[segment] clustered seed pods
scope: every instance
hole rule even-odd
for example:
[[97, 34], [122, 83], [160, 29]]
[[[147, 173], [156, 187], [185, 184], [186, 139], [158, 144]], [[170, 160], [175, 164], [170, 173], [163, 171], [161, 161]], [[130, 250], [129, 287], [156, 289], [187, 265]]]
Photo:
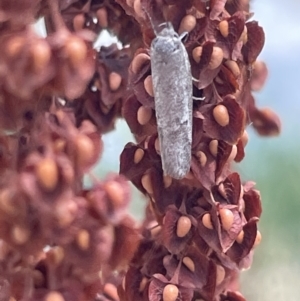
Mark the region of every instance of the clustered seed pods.
[[[1, 4], [0, 37], [1, 56], [0, 61], [0, 257], [0, 299], [14, 301], [24, 300], [63, 301], [200, 301], [246, 301], [237, 290], [239, 270], [249, 268], [254, 250], [263, 239], [257, 225], [262, 211], [260, 195], [252, 182], [242, 182], [238, 173], [232, 171], [232, 162], [239, 162], [244, 158], [248, 137], [246, 127], [251, 124], [260, 135], [278, 135], [281, 121], [272, 110], [257, 108], [252, 93], [261, 89], [267, 77], [267, 67], [257, 59], [264, 44], [264, 32], [256, 21], [250, 21], [249, 1], [174, 1], [140, 0], [85, 1], [73, 0], [3, 0]], [[125, 118], [137, 142], [127, 143], [120, 157], [120, 175], [111, 174], [99, 181], [90, 170], [101, 157], [103, 149], [102, 134], [112, 130], [118, 117]], [[138, 224], [127, 212], [131, 197], [128, 179], [148, 198], [144, 220]], [[95, 48], [97, 38], [104, 29], [116, 37], [124, 47], [116, 44]], [[165, 37], [180, 48], [179, 56], [164, 56], [159, 44]], [[37, 36], [31, 25], [40, 18], [45, 19], [46, 37]], [[183, 160], [184, 166], [178, 168], [178, 157]], [[169, 53], [176, 54], [176, 47]], [[86, 176], [91, 180], [87, 185]]]

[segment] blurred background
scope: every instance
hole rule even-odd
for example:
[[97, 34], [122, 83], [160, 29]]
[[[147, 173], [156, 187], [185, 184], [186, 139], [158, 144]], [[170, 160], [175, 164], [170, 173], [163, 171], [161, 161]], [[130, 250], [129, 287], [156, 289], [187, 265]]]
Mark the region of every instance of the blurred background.
[[[250, 139], [246, 149], [246, 157], [236, 168], [244, 181], [251, 180], [255, 181], [262, 196], [263, 212], [259, 227], [262, 234], [262, 241], [256, 250], [251, 270], [242, 272], [242, 285], [241, 290], [248, 301], [298, 301], [300, 297], [300, 155], [300, 39], [300, 1], [292, 0], [279, 1], [269, 0], [253, 0], [252, 5], [252, 10], [255, 14], [253, 18], [263, 27], [266, 35], [266, 44], [259, 58], [267, 63], [269, 71], [269, 76], [264, 89], [255, 95], [258, 107], [270, 107], [280, 115], [282, 122], [282, 132], [280, 136], [275, 138], [261, 138], [250, 127], [248, 131]], [[134, 140], [125, 122], [118, 120], [115, 132], [104, 135], [104, 143], [105, 147], [101, 162], [94, 170], [96, 174], [102, 178], [109, 172], [119, 172], [119, 163], [118, 158], [126, 143]], [[145, 202], [141, 194], [133, 189], [133, 202], [130, 210], [137, 219], [141, 219]], [[111, 39], [105, 34], [100, 40], [106, 45], [111, 43]]]

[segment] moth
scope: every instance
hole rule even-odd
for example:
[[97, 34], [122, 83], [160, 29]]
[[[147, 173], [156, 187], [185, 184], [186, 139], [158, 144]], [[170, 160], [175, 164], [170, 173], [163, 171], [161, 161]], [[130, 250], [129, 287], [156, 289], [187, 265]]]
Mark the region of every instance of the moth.
[[162, 163], [162, 167], [165, 174], [177, 179], [183, 178], [190, 171], [191, 155], [192, 133], [192, 110], [193, 102], [192, 100], [193, 80], [191, 72], [191, 67], [186, 49], [181, 40], [188, 34], [184, 33], [179, 36], [170, 22], [166, 22], [164, 28], [157, 33], [151, 44], [150, 51], [152, 76], [158, 134], [160, 145], [160, 151]]

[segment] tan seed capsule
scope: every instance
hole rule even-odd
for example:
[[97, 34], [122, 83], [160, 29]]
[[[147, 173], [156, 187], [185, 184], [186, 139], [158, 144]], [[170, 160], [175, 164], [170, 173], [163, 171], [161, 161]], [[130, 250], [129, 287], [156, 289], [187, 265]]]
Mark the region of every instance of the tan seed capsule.
[[181, 238], [186, 236], [189, 232], [191, 228], [192, 224], [190, 219], [186, 216], [182, 216], [178, 219], [177, 224], [176, 235]]
[[135, 0], [133, 6], [133, 8], [135, 12], [138, 17], [143, 18], [144, 16], [143, 10], [141, 5], [141, 1], [139, 0]]
[[216, 274], [217, 274], [216, 281], [216, 285], [218, 285], [222, 283], [225, 277], [225, 270], [222, 266], [218, 265], [215, 267], [217, 267]]
[[204, 152], [200, 151], [198, 151], [197, 154], [197, 156], [199, 160], [201, 166], [204, 167], [207, 161], [207, 157]]
[[87, 54], [87, 47], [83, 40], [74, 36], [73, 36], [68, 39], [68, 40], [65, 45], [65, 50], [68, 57], [73, 67], [76, 67], [82, 63], [86, 58]]
[[148, 75], [144, 81], [144, 87], [147, 93], [152, 97], [154, 97], [153, 84], [152, 80], [152, 76], [150, 74], [149, 77]]
[[228, 38], [229, 30], [229, 24], [227, 20], [224, 20], [220, 22], [219, 25], [219, 29], [222, 36], [226, 38], [227, 36]]
[[190, 32], [195, 28], [197, 19], [192, 15], [186, 15], [181, 21], [178, 31], [178, 33], [179, 35], [183, 33], [184, 32]]
[[39, 183], [45, 190], [50, 191], [54, 190], [58, 183], [59, 173], [58, 168], [56, 163], [53, 159], [49, 158], [45, 158], [38, 163], [36, 167], [36, 172], [37, 178]]
[[82, 30], [85, 24], [85, 18], [84, 14], [80, 14], [76, 15], [73, 19], [73, 27], [75, 31], [79, 31]]
[[107, 28], [108, 26], [108, 19], [107, 12], [106, 8], [102, 8], [98, 9], [96, 13], [98, 20], [99, 24], [101, 27], [102, 28]]
[[30, 236], [30, 231], [27, 229], [23, 227], [19, 226], [14, 226], [11, 233], [12, 239], [16, 244], [21, 245], [27, 242]]
[[227, 196], [225, 188], [223, 183], [220, 183], [219, 187], [218, 185], [218, 190], [221, 195], [226, 199], [227, 199]]
[[196, 63], [199, 63], [200, 61], [203, 49], [203, 47], [201, 46], [197, 46], [199, 47], [194, 48], [192, 52], [193, 59], [194, 59]]
[[139, 148], [135, 151], [134, 156], [134, 163], [137, 164], [143, 159], [144, 155], [144, 150], [140, 148]]
[[108, 196], [115, 206], [117, 207], [122, 205], [124, 200], [124, 193], [121, 184], [115, 181], [111, 181], [104, 184], [104, 188]]
[[243, 242], [244, 236], [244, 232], [242, 229], [241, 231], [238, 235], [236, 239], [236, 242], [240, 244]]
[[249, 138], [248, 134], [246, 130], [244, 130], [244, 132], [241, 138], [242, 143], [244, 147], [247, 145]]
[[223, 208], [224, 209], [220, 209], [219, 213], [222, 226], [224, 229], [224, 230], [228, 231], [232, 226], [234, 221], [234, 215], [231, 210]]
[[122, 79], [121, 75], [115, 72], [111, 72], [109, 75], [109, 86], [112, 91], [114, 91], [118, 90], [121, 85], [122, 81]]
[[260, 231], [257, 231], [256, 240], [255, 238], [254, 247], [255, 247], [260, 244], [262, 237]]
[[209, 149], [211, 153], [214, 157], [216, 157], [218, 152], [218, 140], [212, 140], [209, 144]]
[[7, 43], [5, 46], [6, 48], [6, 53], [11, 57], [17, 56], [21, 51], [25, 43], [25, 38], [20, 36], [16, 36], [18, 37], [11, 38]]
[[143, 292], [145, 288], [148, 281], [149, 280], [145, 277], [143, 277], [140, 283], [139, 288], [139, 292]]
[[65, 300], [62, 294], [58, 292], [54, 291], [53, 291], [49, 293], [45, 296], [45, 297], [44, 301], [65, 301]]
[[90, 244], [90, 235], [88, 231], [84, 229], [78, 231], [76, 238], [76, 242], [79, 248], [84, 251], [88, 249]]
[[151, 120], [153, 113], [152, 109], [148, 107], [142, 106], [138, 109], [137, 114], [137, 120], [139, 124], [144, 125], [145, 125]]
[[150, 62], [150, 56], [144, 53], [141, 53], [134, 57], [134, 58], [131, 64], [131, 69], [134, 74], [138, 73], [142, 66], [145, 64]]
[[80, 165], [85, 165], [89, 163], [89, 161], [91, 161], [94, 155], [95, 151], [94, 145], [92, 139], [85, 135], [78, 135], [76, 138], [75, 143], [77, 159], [77, 163]]
[[112, 300], [117, 300], [115, 301], [119, 300], [119, 296], [117, 291], [117, 287], [114, 284], [110, 283], [106, 283], [103, 290], [105, 294], [109, 296]]
[[224, 127], [228, 125], [230, 121], [229, 114], [227, 108], [223, 105], [217, 105], [213, 110], [213, 116], [215, 120], [220, 126]]
[[232, 60], [228, 60], [225, 62], [225, 66], [231, 71], [235, 78], [238, 78], [240, 75], [240, 69], [237, 63], [238, 62], [236, 62]]
[[172, 284], [168, 284], [164, 287], [163, 292], [163, 301], [175, 301], [177, 299], [179, 292], [178, 287]]
[[151, 181], [150, 176], [149, 174], [145, 174], [142, 178], [141, 181], [143, 188], [150, 194], [154, 193], [153, 192], [152, 184]]
[[171, 177], [167, 175], [163, 177], [164, 187], [167, 188], [171, 186], [173, 179], [172, 181], [172, 177]]
[[160, 143], [158, 138], [156, 138], [154, 145], [155, 149], [158, 154], [160, 154]]
[[223, 60], [223, 50], [219, 47], [213, 47], [213, 50], [210, 62], [209, 63], [208, 68], [212, 70], [215, 69], [220, 66]]
[[227, 162], [232, 162], [235, 158], [237, 154], [237, 146], [235, 145], [233, 145], [232, 148], [230, 155], [227, 160]]
[[195, 270], [195, 265], [192, 259], [191, 258], [186, 256], [186, 257], [183, 258], [183, 262], [186, 267], [192, 272], [196, 271]]
[[246, 44], [248, 40], [248, 33], [247, 26], [244, 26], [244, 28], [243, 33], [242, 33], [240, 38], [239, 41], [242, 41], [244, 45], [245, 44]]
[[33, 45], [32, 46], [30, 50], [32, 58], [32, 65], [34, 69], [36, 72], [40, 72], [47, 66], [50, 61], [51, 55], [51, 50], [48, 44], [44, 40], [40, 40]]
[[211, 215], [209, 213], [205, 213], [202, 217], [202, 222], [205, 228], [206, 227], [208, 229], [213, 229], [213, 227], [211, 219]]
[[13, 194], [12, 193], [9, 189], [2, 189], [4, 190], [0, 191], [0, 210], [4, 212], [5, 214], [14, 215], [17, 213], [16, 209], [12, 201]]

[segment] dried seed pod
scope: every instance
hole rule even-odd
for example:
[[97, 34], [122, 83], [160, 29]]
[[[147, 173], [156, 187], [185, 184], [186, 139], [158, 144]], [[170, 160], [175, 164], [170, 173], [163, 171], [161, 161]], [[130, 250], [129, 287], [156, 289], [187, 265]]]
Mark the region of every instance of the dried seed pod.
[[248, 30], [246, 25], [245, 24], [244, 29], [240, 37], [239, 41], [242, 41], [244, 45], [245, 44], [246, 44], [248, 40]]
[[88, 249], [90, 245], [90, 235], [88, 231], [84, 229], [80, 229], [76, 236], [76, 242], [79, 248], [84, 251]]
[[48, 293], [45, 297], [44, 301], [65, 301], [65, 300], [62, 294], [58, 292], [54, 291], [52, 291]]
[[257, 230], [257, 234], [255, 240], [253, 248], [254, 247], [255, 247], [260, 244], [262, 237], [260, 231]]
[[158, 154], [160, 154], [160, 143], [158, 138], [156, 138], [154, 145], [155, 149]]
[[212, 70], [215, 69], [220, 66], [223, 60], [223, 50], [219, 47], [213, 47], [213, 50], [210, 62], [209, 63], [208, 68]]
[[23, 48], [26, 41], [24, 37], [20, 36], [16, 36], [8, 40], [5, 46], [5, 49], [8, 56], [13, 57], [17, 56], [21, 51]]
[[19, 245], [21, 245], [25, 243], [29, 240], [30, 235], [30, 231], [27, 229], [23, 227], [17, 225], [12, 228], [11, 237], [14, 242]]
[[113, 284], [111, 283], [107, 283], [104, 285], [103, 292], [107, 295], [113, 300], [117, 301], [119, 300], [119, 296], [117, 291], [117, 287]]
[[235, 78], [238, 78], [240, 75], [241, 74], [240, 69], [236, 61], [231, 60], [227, 60], [225, 63], [225, 66], [231, 71]]
[[181, 21], [178, 31], [178, 33], [179, 35], [183, 33], [184, 32], [188, 32], [192, 31], [195, 27], [197, 22], [196, 18], [192, 15], [186, 15]]
[[123, 203], [124, 197], [124, 193], [121, 184], [115, 181], [110, 181], [104, 184], [104, 188], [108, 196], [113, 203], [116, 207], [121, 206]]
[[170, 284], [168, 284], [164, 287], [163, 292], [163, 301], [175, 301], [177, 299], [179, 292], [178, 287], [176, 285]]
[[224, 127], [228, 125], [230, 121], [229, 114], [227, 108], [223, 105], [219, 104], [221, 105], [217, 105], [213, 110], [213, 116], [216, 121], [220, 126]]
[[137, 74], [143, 65], [149, 62], [150, 62], [150, 56], [144, 53], [139, 53], [141, 54], [136, 55], [132, 61], [131, 65], [131, 69], [133, 73]]
[[233, 145], [232, 148], [230, 155], [227, 160], [227, 162], [232, 162], [235, 158], [237, 154], [237, 146], [235, 145]]
[[149, 77], [148, 75], [144, 81], [144, 87], [147, 93], [152, 97], [154, 96], [153, 87], [152, 77], [150, 74]]
[[93, 142], [88, 136], [84, 135], [78, 135], [76, 138], [75, 142], [76, 152], [77, 163], [80, 165], [85, 165], [93, 158], [95, 150]]
[[202, 222], [205, 228], [206, 227], [208, 229], [212, 229], [214, 228], [212, 224], [211, 217], [212, 216], [208, 213], [205, 213], [202, 217]]
[[79, 31], [83, 29], [85, 24], [85, 17], [83, 13], [79, 13], [81, 14], [77, 14], [73, 19], [73, 27], [75, 31]]
[[182, 261], [187, 268], [192, 272], [196, 271], [195, 270], [195, 265], [192, 259], [191, 258], [186, 256], [187, 257], [184, 257]]
[[222, 36], [226, 38], [228, 36], [229, 32], [229, 24], [227, 20], [224, 20], [220, 22], [219, 25], [219, 29]]
[[144, 153], [145, 153], [143, 149], [139, 148], [135, 151], [134, 156], [134, 163], [137, 164], [143, 159], [144, 155]]
[[202, 55], [203, 47], [201, 46], [197, 46], [199, 47], [195, 47], [192, 52], [193, 59], [194, 59], [196, 63], [199, 63]]
[[163, 177], [164, 187], [166, 188], [170, 187], [173, 181], [172, 177], [166, 175], [166, 176]]
[[137, 122], [138, 120], [139, 124], [144, 125], [148, 123], [151, 120], [153, 113], [152, 109], [149, 107], [142, 106], [138, 109], [137, 114]]
[[186, 236], [189, 232], [191, 228], [192, 224], [190, 218], [189, 218], [186, 216], [182, 216], [178, 219], [177, 224], [176, 235], [181, 238]]
[[53, 159], [49, 158], [44, 158], [35, 167], [37, 179], [42, 188], [48, 191], [51, 191], [55, 189], [58, 183], [59, 175], [58, 168], [56, 163]]
[[249, 136], [246, 130], [245, 129], [241, 138], [242, 143], [244, 147], [246, 146], [249, 140]]
[[201, 166], [204, 167], [207, 161], [207, 157], [204, 152], [200, 151], [198, 151], [197, 154], [196, 154], [199, 160]]
[[51, 55], [51, 50], [49, 46], [46, 41], [42, 40], [38, 40], [30, 49], [31, 55], [32, 57], [33, 67], [36, 72], [40, 72], [47, 66], [50, 61]]
[[236, 238], [236, 242], [240, 244], [243, 242], [244, 236], [244, 232], [242, 229], [241, 231]]
[[144, 17], [144, 13], [141, 5], [141, 1], [139, 0], [135, 0], [133, 6], [133, 8], [135, 12], [138, 17], [142, 18]]
[[154, 193], [153, 192], [153, 190], [150, 176], [149, 174], [145, 174], [141, 179], [141, 182], [144, 189], [150, 194]]
[[148, 281], [147, 277], [143, 277], [140, 283], [139, 288], [139, 292], [143, 292], [145, 288]]
[[223, 208], [219, 210], [219, 213], [222, 226], [224, 229], [224, 230], [228, 231], [232, 226], [234, 220], [234, 216], [231, 210]]
[[211, 140], [209, 144], [209, 149], [211, 153], [214, 157], [216, 157], [218, 152], [218, 140]]
[[109, 75], [109, 86], [112, 91], [114, 91], [118, 90], [122, 82], [122, 78], [121, 75], [115, 72], [111, 72]]
[[77, 37], [71, 35], [65, 44], [65, 51], [70, 62], [73, 67], [77, 67], [79, 65], [86, 59], [87, 53], [87, 47], [83, 40]]
[[108, 26], [108, 21], [107, 10], [104, 6], [103, 8], [99, 8], [96, 13], [96, 15], [98, 19], [99, 24], [101, 27], [102, 28], [107, 28]]
[[216, 268], [217, 268], [216, 271], [217, 276], [216, 279], [216, 285], [218, 285], [222, 283], [225, 278], [225, 270], [221, 265], [217, 265]]

